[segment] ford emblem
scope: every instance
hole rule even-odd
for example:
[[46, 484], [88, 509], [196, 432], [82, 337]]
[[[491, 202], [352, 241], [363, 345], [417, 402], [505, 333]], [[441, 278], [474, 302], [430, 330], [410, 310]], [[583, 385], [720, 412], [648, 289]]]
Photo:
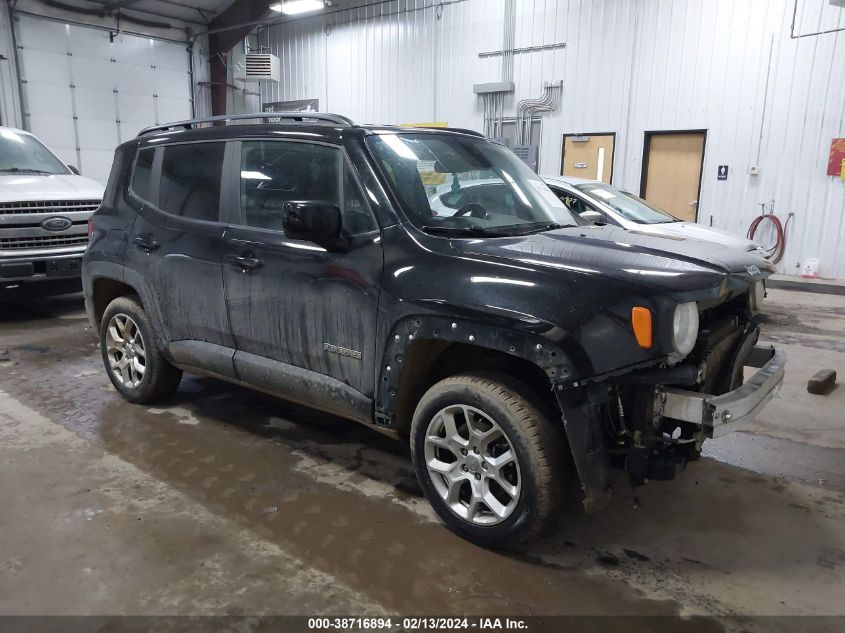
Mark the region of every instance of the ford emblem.
[[761, 272], [759, 268], [755, 265], [749, 265], [751, 266], [746, 266], [747, 273], [751, 276], [757, 276], [761, 275]]
[[72, 226], [72, 221], [65, 217], [52, 217], [41, 222], [40, 226], [47, 231], [56, 232], [67, 230]]

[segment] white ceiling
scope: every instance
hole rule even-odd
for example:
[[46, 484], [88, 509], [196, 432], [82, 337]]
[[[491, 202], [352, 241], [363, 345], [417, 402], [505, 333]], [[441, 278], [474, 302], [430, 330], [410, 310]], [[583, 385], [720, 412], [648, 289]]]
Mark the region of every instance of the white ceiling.
[[201, 25], [207, 25], [212, 19], [234, 1], [232, 0], [88, 0], [107, 9], [118, 10], [149, 15], [151, 19], [169, 19]]
[[[172, 19], [184, 22], [207, 25], [212, 19], [236, 0], [85, 0], [94, 4], [100, 5], [107, 9], [147, 14], [153, 19]], [[331, 0], [331, 6], [327, 7], [327, 11], [335, 11], [373, 4], [378, 5], [383, 3], [379, 0]], [[273, 13], [267, 18], [275, 21], [289, 19], [277, 13]], [[268, 7], [278, 0], [267, 0]]]

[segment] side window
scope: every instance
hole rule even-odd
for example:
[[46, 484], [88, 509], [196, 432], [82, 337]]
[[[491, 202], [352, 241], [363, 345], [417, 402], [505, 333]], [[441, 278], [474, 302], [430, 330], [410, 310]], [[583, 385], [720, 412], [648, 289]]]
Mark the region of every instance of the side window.
[[220, 192], [222, 168], [225, 146], [225, 142], [203, 142], [164, 146], [162, 160], [158, 207], [164, 211], [185, 218], [219, 222]]
[[351, 236], [375, 229], [376, 225], [341, 151], [335, 148], [316, 144], [279, 141], [243, 141], [241, 155], [240, 190], [242, 222], [251, 227], [283, 231], [283, 206], [290, 201], [314, 201], [338, 206], [342, 213], [343, 235]]
[[151, 174], [155, 151], [155, 148], [146, 148], [140, 150], [137, 155], [131, 182], [131, 189], [134, 194], [141, 199], [146, 201], [155, 202], [151, 200]]
[[558, 197], [570, 211], [580, 217], [585, 212], [590, 211], [602, 215], [603, 221], [608, 222], [606, 214], [589, 204], [579, 197], [564, 191], [558, 191]]

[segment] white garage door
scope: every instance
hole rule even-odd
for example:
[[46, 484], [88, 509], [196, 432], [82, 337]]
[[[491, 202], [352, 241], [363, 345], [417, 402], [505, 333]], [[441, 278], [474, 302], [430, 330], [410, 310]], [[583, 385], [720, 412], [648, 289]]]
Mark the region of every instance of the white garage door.
[[192, 108], [189, 56], [186, 45], [122, 34], [111, 37], [108, 31], [28, 16], [20, 16], [17, 29], [25, 112], [25, 125], [67, 163], [78, 167], [81, 173], [105, 184], [112, 161], [114, 148], [123, 141], [133, 138], [143, 127], [158, 123], [190, 118]]

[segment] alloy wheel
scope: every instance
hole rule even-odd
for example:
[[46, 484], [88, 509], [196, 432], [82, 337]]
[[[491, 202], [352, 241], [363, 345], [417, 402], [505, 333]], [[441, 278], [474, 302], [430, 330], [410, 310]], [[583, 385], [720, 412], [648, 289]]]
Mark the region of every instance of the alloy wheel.
[[117, 381], [127, 388], [138, 388], [143, 380], [146, 369], [146, 350], [143, 338], [136, 322], [128, 315], [120, 313], [112, 317], [106, 330], [106, 350], [111, 372]]
[[426, 431], [424, 453], [427, 470], [435, 489], [453, 513], [472, 524], [481, 525], [494, 525], [507, 519], [515, 509], [521, 493], [521, 477], [516, 453], [502, 428], [488, 415], [477, 408], [466, 405], [451, 405], [440, 410], [431, 420]]

